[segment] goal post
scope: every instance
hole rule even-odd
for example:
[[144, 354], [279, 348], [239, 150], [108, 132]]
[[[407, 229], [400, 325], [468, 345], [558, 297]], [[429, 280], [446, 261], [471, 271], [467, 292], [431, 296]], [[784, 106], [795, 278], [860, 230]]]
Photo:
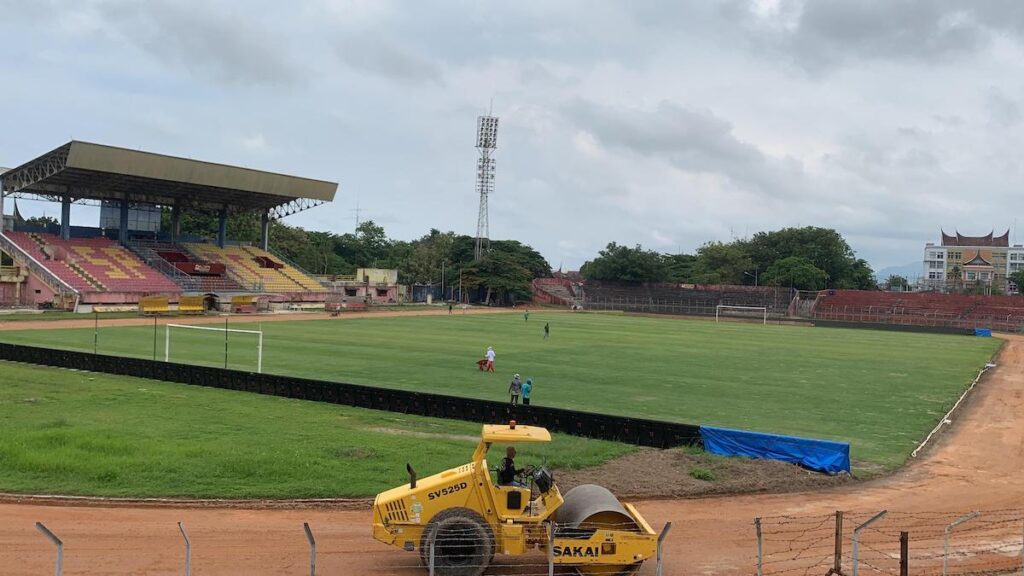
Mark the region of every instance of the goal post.
[[[763, 306], [752, 306], [726, 305], [720, 304], [716, 306], [716, 312], [715, 314], [716, 322], [719, 322], [723, 311], [728, 311], [732, 310], [750, 312], [759, 312], [762, 317], [762, 321], [765, 326], [767, 323], [767, 307]], [[748, 314], [746, 317], [751, 317]]]
[[224, 334], [225, 338], [225, 364], [227, 360], [227, 336], [231, 333], [249, 334], [257, 336], [257, 373], [262, 373], [263, 334], [262, 330], [251, 330], [217, 327], [177, 324], [166, 324], [165, 337], [165, 362], [170, 362], [171, 344], [171, 328], [181, 329], [220, 332]]

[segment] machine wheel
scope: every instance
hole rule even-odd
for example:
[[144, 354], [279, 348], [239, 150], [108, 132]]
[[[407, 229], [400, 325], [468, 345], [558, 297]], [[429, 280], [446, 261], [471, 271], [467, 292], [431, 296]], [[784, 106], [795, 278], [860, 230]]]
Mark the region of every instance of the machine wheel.
[[426, 526], [420, 541], [420, 556], [424, 566], [429, 566], [429, 548], [432, 537], [435, 542], [434, 565], [436, 576], [480, 576], [485, 571], [494, 555], [495, 547], [493, 532], [483, 517], [474, 511], [466, 508], [449, 508], [435, 515]]

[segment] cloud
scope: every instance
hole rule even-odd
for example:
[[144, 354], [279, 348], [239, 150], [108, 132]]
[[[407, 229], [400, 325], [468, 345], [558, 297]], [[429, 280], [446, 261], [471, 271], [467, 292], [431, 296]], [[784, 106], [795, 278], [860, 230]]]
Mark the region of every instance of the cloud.
[[583, 101], [565, 107], [565, 114], [578, 128], [587, 132], [605, 146], [664, 161], [683, 172], [717, 174], [730, 180], [739, 187], [766, 192], [778, 197], [799, 193], [803, 187], [801, 163], [790, 158], [776, 158], [768, 156], [753, 144], [741, 140], [734, 134], [733, 127], [728, 121], [707, 110], [691, 109], [669, 102], [661, 102], [651, 110], [612, 108], [604, 107]]
[[289, 218], [290, 224], [342, 232], [351, 230], [357, 194], [363, 217], [386, 223], [389, 236], [411, 240], [432, 227], [472, 234], [477, 223], [475, 120], [493, 98], [495, 114], [501, 117], [496, 188], [490, 207], [492, 234], [530, 243], [552, 261], [573, 269], [611, 241], [673, 252], [785, 226], [816, 225], [836, 228], [876, 267], [919, 259], [924, 242], [936, 240], [940, 226], [975, 234], [1003, 228], [1024, 206], [1017, 187], [1024, 177], [1019, 159], [1024, 91], [1024, 3], [1017, 0], [717, 0], [649, 0], [627, 3], [610, 0], [431, 3], [378, 0], [312, 0], [308, 2], [125, 0], [0, 0], [0, 28], [5, 33], [0, 68], [9, 81], [0, 93], [6, 132], [18, 136], [0, 141], [0, 165], [16, 165], [72, 137], [342, 182], [336, 202]]
[[336, 41], [335, 50], [338, 57], [342, 62], [357, 71], [403, 83], [414, 84], [430, 83], [438, 85], [443, 84], [443, 71], [441, 65], [411, 50], [401, 46], [396, 42], [376, 36], [354, 34]]
[[859, 60], [893, 61], [898, 60], [943, 64], [976, 52], [990, 41], [994, 32], [1006, 28], [994, 17], [997, 11], [977, 8], [984, 2], [965, 2], [949, 0], [782, 0], [775, 9], [767, 10], [758, 7], [759, 3], [750, 3], [744, 16], [757, 46], [770, 46], [786, 54], [801, 66], [811, 72], [818, 73]]
[[288, 85], [298, 80], [300, 73], [299, 67], [288, 58], [287, 37], [276, 33], [272, 27], [262, 25], [249, 15], [260, 10], [258, 5], [240, 4], [233, 10], [219, 4], [185, 0], [149, 0], [142, 2], [127, 0], [108, 0], [97, 4], [96, 9], [109, 34], [147, 53], [163, 63], [175, 66], [205, 79], [232, 85]]
[[990, 117], [990, 121], [994, 126], [1004, 128], [1010, 127], [1019, 123], [1022, 117], [1020, 104], [1007, 96], [999, 89], [994, 88], [989, 90], [986, 99], [986, 107]]

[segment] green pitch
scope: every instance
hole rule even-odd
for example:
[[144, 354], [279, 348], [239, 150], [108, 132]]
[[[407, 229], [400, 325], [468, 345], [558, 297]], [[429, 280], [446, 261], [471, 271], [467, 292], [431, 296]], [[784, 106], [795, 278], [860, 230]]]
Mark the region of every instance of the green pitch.
[[[148, 497], [164, 496], [250, 498], [368, 497], [407, 481], [405, 464], [410, 461], [422, 476], [467, 463], [479, 439], [480, 425], [214, 389], [0, 362], [3, 384], [0, 388], [0, 486], [2, 492]], [[567, 469], [594, 465], [632, 450], [621, 444], [555, 435], [552, 443], [522, 448], [521, 463], [545, 463], [552, 468]]]
[[[733, 323], [535, 311], [527, 322], [518, 314], [375, 318], [264, 323], [264, 371], [322, 379], [499, 400], [504, 399], [513, 372], [535, 379], [534, 404], [845, 441], [851, 442], [855, 467], [865, 472], [896, 468], [950, 406], [999, 346], [999, 340], [973, 337]], [[172, 336], [172, 360], [224, 365], [224, 334], [177, 331]], [[99, 347], [101, 353], [153, 357], [153, 327], [100, 328]], [[1, 332], [0, 340], [92, 351], [93, 330]], [[235, 369], [255, 369], [255, 339], [230, 335], [228, 364]], [[490, 344], [497, 352], [497, 374], [480, 373], [475, 364]], [[157, 356], [163, 358], [163, 327], [157, 333]], [[551, 322], [551, 339], [543, 339], [543, 325]], [[254, 329], [257, 325], [232, 322], [234, 328]]]

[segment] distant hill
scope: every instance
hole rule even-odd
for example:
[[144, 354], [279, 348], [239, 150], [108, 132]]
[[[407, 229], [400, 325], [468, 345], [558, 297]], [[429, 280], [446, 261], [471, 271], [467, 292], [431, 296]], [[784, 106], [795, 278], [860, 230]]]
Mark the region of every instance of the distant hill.
[[912, 283], [922, 276], [923, 272], [923, 262], [918, 261], [902, 265], [886, 267], [875, 272], [876, 279], [880, 283], [885, 281], [889, 276], [894, 275], [902, 276]]

